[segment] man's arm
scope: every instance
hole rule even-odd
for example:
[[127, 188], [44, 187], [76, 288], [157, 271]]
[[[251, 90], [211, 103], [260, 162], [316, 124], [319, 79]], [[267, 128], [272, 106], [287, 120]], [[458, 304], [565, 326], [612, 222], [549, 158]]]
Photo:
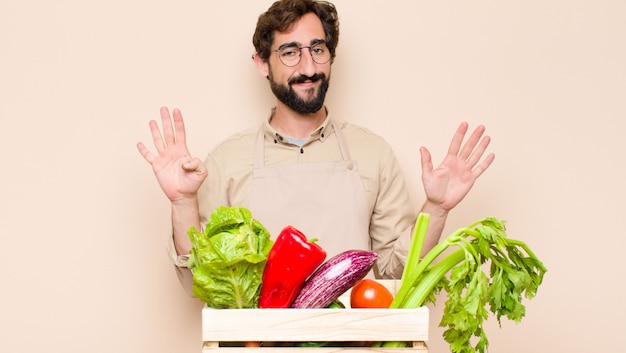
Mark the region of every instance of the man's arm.
[[143, 143], [139, 142], [137, 148], [144, 158], [151, 166], [160, 186], [171, 203], [172, 209], [172, 222], [174, 242], [177, 254], [182, 255], [188, 254], [191, 247], [187, 234], [188, 229], [193, 226], [200, 230], [197, 195], [199, 188], [207, 176], [207, 171], [201, 160], [191, 157], [186, 144], [186, 137], [183, 118], [181, 112], [174, 108], [172, 120], [168, 108], [162, 107], [160, 111], [163, 130], [162, 134], [155, 120], [149, 122], [153, 140], [157, 153], [153, 154]]
[[449, 211], [442, 210], [435, 205], [426, 200], [420, 212], [425, 213], [429, 215], [429, 219], [426, 237], [423, 244], [421, 258], [440, 241], [441, 236], [444, 229], [447, 218]]
[[184, 255], [189, 254], [191, 247], [191, 242], [188, 236], [188, 231], [192, 226], [199, 230], [201, 230], [197, 197], [193, 197], [175, 202], [172, 202], [172, 225], [175, 249], [178, 255]]
[[496, 156], [492, 153], [487, 154], [481, 163], [481, 160], [490, 142], [490, 136], [484, 135], [485, 129], [482, 125], [477, 127], [463, 145], [463, 140], [468, 129], [468, 124], [463, 121], [459, 126], [453, 137], [446, 156], [443, 161], [438, 167], [433, 169], [432, 159], [428, 150], [424, 146], [420, 149], [422, 168], [422, 180], [427, 200], [420, 211], [430, 215], [426, 239], [423, 248], [422, 256], [436, 245], [440, 239], [449, 212], [461, 202], [473, 186], [476, 180], [491, 164]]

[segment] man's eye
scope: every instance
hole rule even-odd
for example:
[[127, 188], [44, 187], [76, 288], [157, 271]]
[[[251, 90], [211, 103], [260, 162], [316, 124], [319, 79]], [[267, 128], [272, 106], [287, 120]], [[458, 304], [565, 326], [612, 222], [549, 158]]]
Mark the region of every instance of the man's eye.
[[325, 50], [323, 47], [316, 47], [312, 48], [312, 53], [316, 55], [320, 55], [324, 54]]
[[293, 58], [298, 56], [298, 51], [294, 49], [286, 49], [281, 52], [281, 56], [285, 58]]

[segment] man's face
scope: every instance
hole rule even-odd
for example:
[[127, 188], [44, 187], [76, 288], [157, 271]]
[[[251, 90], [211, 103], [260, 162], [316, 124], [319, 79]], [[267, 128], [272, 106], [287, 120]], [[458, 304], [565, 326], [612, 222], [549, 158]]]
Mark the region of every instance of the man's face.
[[[280, 60], [277, 53], [273, 52], [268, 61], [270, 86], [278, 100], [295, 111], [302, 114], [315, 113], [323, 107], [326, 93], [329, 86], [331, 60], [323, 64], [316, 63], [313, 59], [308, 48], [302, 48], [300, 61], [297, 65], [289, 67], [283, 64]], [[293, 43], [299, 47], [308, 46], [325, 39], [325, 33], [320, 20], [314, 13], [308, 13], [298, 20], [288, 32], [276, 32], [272, 47], [272, 51]]]

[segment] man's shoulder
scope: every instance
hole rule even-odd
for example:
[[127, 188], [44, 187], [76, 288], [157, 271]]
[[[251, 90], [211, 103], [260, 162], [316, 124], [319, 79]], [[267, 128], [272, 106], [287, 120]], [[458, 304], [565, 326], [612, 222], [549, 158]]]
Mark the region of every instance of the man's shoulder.
[[235, 153], [252, 150], [257, 136], [258, 129], [248, 128], [231, 134], [217, 143], [210, 152], [210, 155], [214, 156], [214, 157], [226, 155], [231, 155]]
[[368, 128], [361, 125], [356, 124], [347, 122], [338, 122], [338, 126], [346, 136], [346, 138], [350, 140], [354, 140], [370, 144], [381, 145], [388, 145], [387, 141], [381, 136], [374, 132]]
[[215, 149], [233, 146], [234, 145], [238, 145], [242, 143], [249, 143], [254, 141], [257, 135], [258, 129], [248, 128], [249, 129], [242, 130], [231, 134], [226, 137], [220, 141], [215, 145]]
[[345, 122], [342, 122], [336, 125], [344, 134], [349, 147], [351, 156], [356, 160], [369, 165], [377, 163], [381, 165], [394, 162], [396, 157], [394, 152], [391, 146], [385, 138], [366, 127], [357, 124]]

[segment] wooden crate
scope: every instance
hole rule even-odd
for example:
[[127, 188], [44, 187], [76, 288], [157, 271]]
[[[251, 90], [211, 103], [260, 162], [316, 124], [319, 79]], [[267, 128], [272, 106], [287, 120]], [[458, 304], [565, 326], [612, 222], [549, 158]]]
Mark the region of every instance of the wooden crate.
[[[424, 353], [428, 352], [427, 344], [429, 323], [429, 310], [425, 307], [414, 309], [276, 309], [214, 309], [206, 307], [202, 309], [202, 325], [203, 353], [216, 353], [240, 351], [244, 348], [225, 346], [240, 342], [258, 341], [272, 343], [295, 342], [331, 342], [328, 346], [315, 348], [289, 347], [271, 347], [245, 348], [245, 352], [260, 352], [264, 353], [279, 352], [307, 352], [324, 353], [345, 351], [350, 352], [399, 352], [406, 351]], [[390, 348], [346, 347], [340, 345], [344, 342], [376, 342], [379, 341], [404, 341], [411, 342], [411, 348]], [[399, 281], [381, 280], [392, 292], [396, 292]], [[349, 308], [349, 291], [339, 299]]]

